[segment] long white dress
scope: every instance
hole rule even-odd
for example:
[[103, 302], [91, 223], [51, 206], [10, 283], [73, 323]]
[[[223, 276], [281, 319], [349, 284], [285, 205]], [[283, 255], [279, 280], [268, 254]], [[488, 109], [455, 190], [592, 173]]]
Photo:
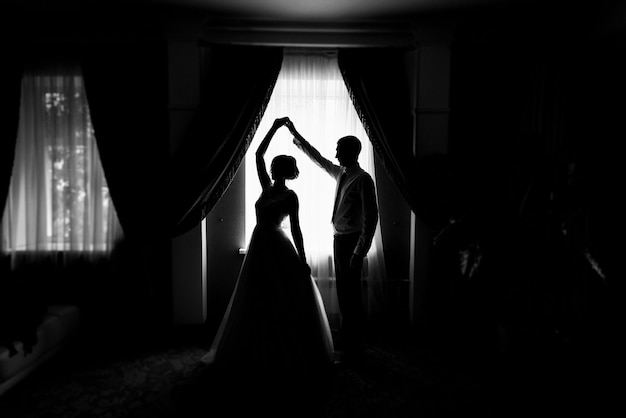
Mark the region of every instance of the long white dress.
[[235, 288], [224, 316], [208, 353], [203, 357], [202, 362], [217, 366], [231, 375], [270, 375], [277, 377], [303, 376], [318, 371], [332, 362], [333, 342], [329, 324], [320, 293], [314, 281], [304, 268], [292, 243], [280, 226], [287, 214], [287, 203], [291, 189], [272, 196], [265, 191], [255, 203], [257, 222]]

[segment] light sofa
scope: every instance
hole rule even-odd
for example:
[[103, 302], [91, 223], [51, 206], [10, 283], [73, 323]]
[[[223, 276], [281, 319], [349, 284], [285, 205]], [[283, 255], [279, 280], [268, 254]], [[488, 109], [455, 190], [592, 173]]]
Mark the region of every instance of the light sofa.
[[72, 342], [76, 335], [80, 320], [80, 313], [78, 307], [71, 305], [50, 305], [37, 329], [37, 341], [30, 353], [25, 353], [22, 341], [14, 341], [13, 346], [17, 352], [12, 354], [8, 347], [0, 346], [0, 396], [24, 378], [49, 359], [60, 350]]

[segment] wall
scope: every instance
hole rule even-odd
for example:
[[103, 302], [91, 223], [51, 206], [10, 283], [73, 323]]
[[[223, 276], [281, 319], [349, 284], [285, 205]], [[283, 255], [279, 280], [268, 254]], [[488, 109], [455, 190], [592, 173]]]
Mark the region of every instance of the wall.
[[[413, 66], [416, 72], [415, 85], [413, 89], [413, 102], [415, 117], [415, 132], [413, 148], [414, 155], [419, 161], [434, 154], [448, 154], [448, 130], [450, 107], [450, 54], [451, 32], [447, 30], [442, 32], [437, 32], [435, 37], [431, 34], [420, 34], [419, 55], [413, 58]], [[411, 216], [410, 256], [409, 276], [411, 279], [408, 297], [411, 323], [417, 325], [421, 322], [423, 314], [423, 305], [427, 297], [427, 287], [431, 246], [433, 238], [438, 231], [423, 222], [412, 211]]]
[[[623, 123], [626, 107], [622, 98], [626, 93], [625, 68], [619, 57], [625, 52], [624, 33], [608, 35], [592, 25], [592, 19], [581, 15], [575, 20], [512, 16], [495, 21], [486, 17], [468, 21], [452, 47], [450, 153], [460, 165], [467, 218], [448, 248], [444, 247], [439, 256], [449, 264], [458, 263], [459, 246], [480, 242], [482, 257], [480, 267], [471, 280], [441, 263], [438, 268], [439, 289], [429, 308], [436, 313], [431, 317], [447, 346], [462, 347], [465, 352], [482, 339], [490, 351], [496, 349], [530, 358], [545, 356], [547, 350], [570, 350], [584, 346], [590, 356], [597, 349], [614, 351], [615, 319], [623, 316], [623, 304], [615, 294], [622, 294], [623, 265], [614, 244], [623, 240], [623, 229], [615, 221], [625, 209], [618, 192], [622, 167], [617, 138], [623, 138], [626, 130]], [[593, 257], [605, 278], [593, 268], [586, 255]]]
[[221, 320], [235, 285], [236, 281], [243, 258], [239, 253], [239, 249], [245, 247], [245, 214], [244, 200], [245, 168], [242, 164], [228, 190], [208, 215], [206, 219], [208, 266], [208, 295], [207, 299], [208, 309], [207, 326], [208, 330], [216, 330]]
[[[182, 235], [173, 239], [171, 244], [172, 264], [172, 319], [174, 323], [201, 324], [206, 320], [207, 313], [206, 292], [206, 271], [207, 253], [203, 250], [206, 243], [206, 232], [202, 224]], [[189, 34], [171, 34], [168, 44], [169, 78], [170, 154], [174, 154], [182, 136], [193, 115], [199, 100], [199, 76], [200, 66], [198, 49]]]

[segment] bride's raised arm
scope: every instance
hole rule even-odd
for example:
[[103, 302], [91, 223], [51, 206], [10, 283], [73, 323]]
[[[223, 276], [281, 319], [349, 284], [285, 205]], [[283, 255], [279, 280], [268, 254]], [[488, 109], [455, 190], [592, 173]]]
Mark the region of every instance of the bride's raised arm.
[[275, 120], [272, 126], [268, 132], [259, 146], [256, 152], [256, 163], [258, 176], [263, 190], [264, 190], [271, 186], [271, 180], [266, 168], [264, 157], [266, 151], [272, 138], [277, 130], [282, 126], [289, 120], [286, 116], [285, 118], [280, 118]]

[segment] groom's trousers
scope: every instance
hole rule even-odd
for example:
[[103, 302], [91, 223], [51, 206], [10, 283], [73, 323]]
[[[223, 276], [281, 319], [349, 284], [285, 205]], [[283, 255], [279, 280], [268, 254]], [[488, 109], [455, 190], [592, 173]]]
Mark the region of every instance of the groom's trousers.
[[350, 260], [359, 239], [360, 233], [335, 235], [334, 240], [334, 261], [336, 280], [336, 288], [341, 318], [340, 342], [345, 353], [350, 354], [361, 350], [364, 341], [365, 321], [365, 311], [363, 301], [363, 289], [361, 280], [362, 266], [355, 269], [350, 267]]

